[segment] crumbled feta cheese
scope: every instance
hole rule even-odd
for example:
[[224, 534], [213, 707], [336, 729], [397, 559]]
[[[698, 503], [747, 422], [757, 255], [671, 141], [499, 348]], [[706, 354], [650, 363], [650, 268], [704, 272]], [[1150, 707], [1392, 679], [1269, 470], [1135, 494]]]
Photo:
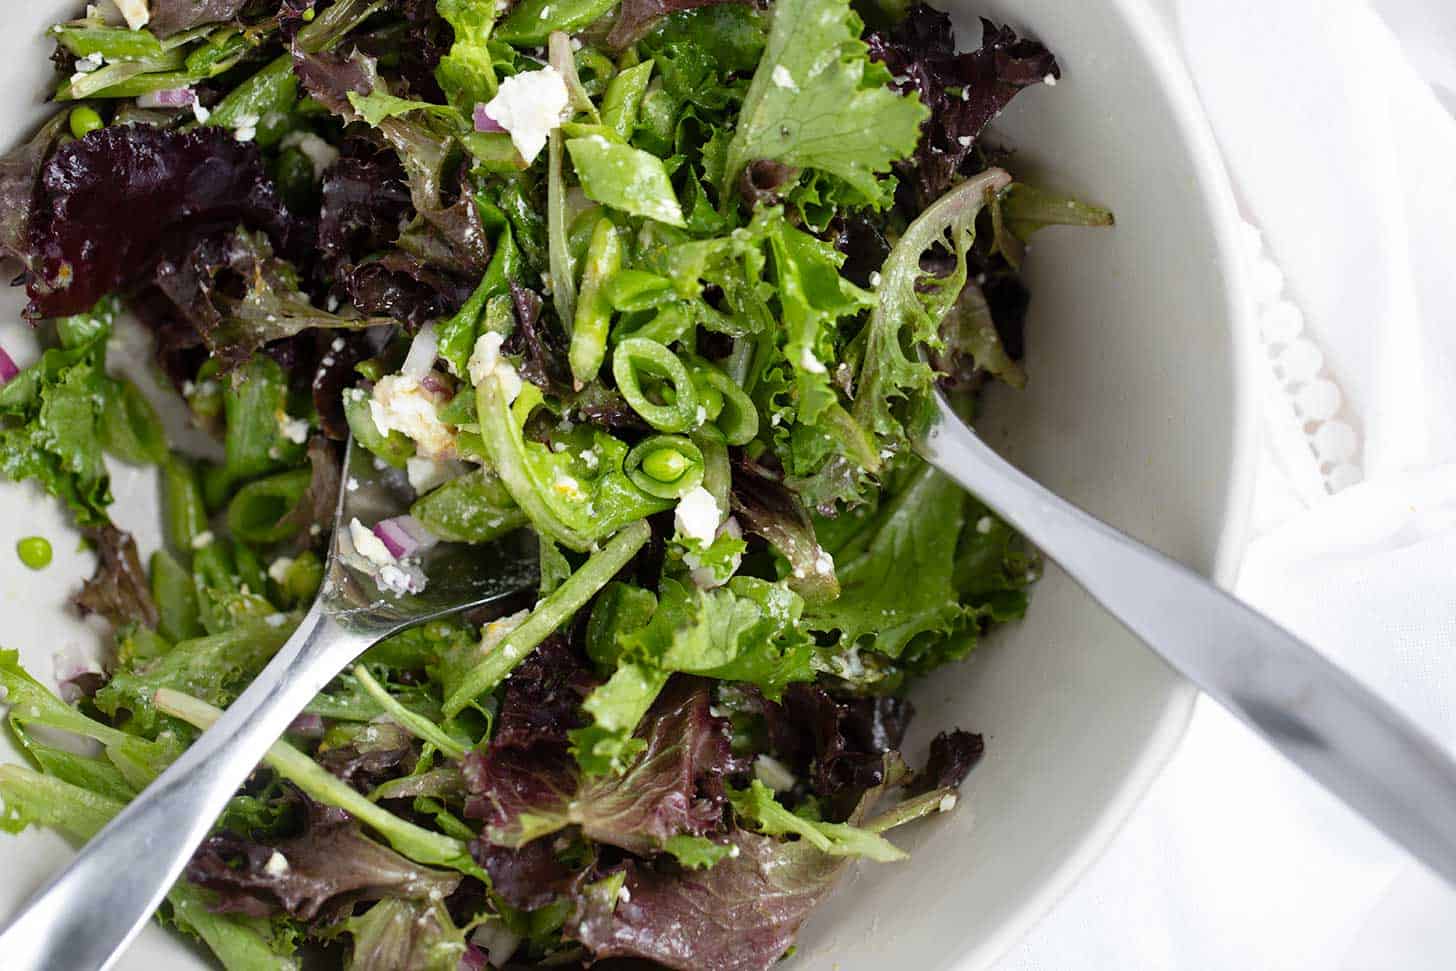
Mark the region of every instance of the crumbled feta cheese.
[[271, 563], [267, 572], [268, 576], [280, 585], [285, 582], [289, 571], [295, 562], [293, 558], [285, 556], [280, 556]]
[[336, 353], [342, 351], [345, 346], [345, 340], [341, 337], [335, 337], [330, 345], [330, 350]]
[[191, 544], [193, 549], [200, 550], [212, 544], [215, 538], [213, 533], [208, 530], [204, 530], [196, 535], [193, 539]]
[[410, 593], [417, 593], [423, 590], [425, 585], [423, 575], [415, 571], [407, 571], [396, 565], [381, 566], [377, 579], [379, 586], [383, 589], [396, 595], [402, 595]]
[[676, 532], [687, 538], [696, 539], [705, 545], [712, 542], [716, 534], [721, 518], [721, 513], [712, 494], [699, 485], [683, 495], [678, 504], [675, 516]]
[[234, 136], [238, 142], [249, 142], [255, 138], [258, 125], [261, 119], [258, 115], [251, 113], [243, 113], [238, 116], [234, 128]]
[[[327, 141], [312, 132], [294, 131], [286, 135], [280, 143], [283, 148], [295, 148], [308, 158], [313, 167], [316, 179], [322, 179], [324, 172], [339, 158], [339, 151]], [[342, 349], [342, 342], [335, 350]]]
[[568, 116], [570, 98], [564, 77], [553, 67], [547, 66], [539, 70], [523, 72], [502, 79], [496, 95], [486, 106], [486, 113], [509, 133], [516, 149], [529, 165], [545, 145], [550, 132], [559, 127]]
[[624, 884], [619, 888], [618, 897], [618, 901], [625, 903], [630, 902], [632, 898], [629, 888]]
[[71, 82], [74, 84], [82, 80], [87, 75], [101, 68], [104, 63], [104, 57], [98, 52], [83, 58], [76, 59], [75, 70], [71, 77]]
[[588, 470], [595, 471], [599, 466], [600, 459], [595, 449], [588, 449], [580, 454], [579, 457]]
[[[288, 619], [286, 614], [280, 612], [276, 612], [266, 616], [263, 621], [269, 626], [275, 628], [282, 627]], [[243, 591], [247, 592], [246, 584]]]
[[944, 796], [939, 802], [937, 807], [939, 812], [943, 813], [951, 811], [956, 805], [958, 801], [958, 797], [955, 793], [951, 793]]
[[982, 535], [989, 534], [993, 527], [993, 521], [990, 516], [983, 516], [978, 519], [975, 527], [977, 532]]
[[821, 549], [814, 562], [814, 570], [820, 575], [831, 575], [834, 570], [834, 561], [831, 555], [826, 551]]
[[488, 332], [478, 339], [467, 365], [467, 371], [473, 384], [479, 385], [492, 375], [496, 378], [507, 403], [513, 402], [523, 387], [521, 377], [512, 364], [500, 355], [500, 349], [504, 339], [500, 333]]
[[741, 853], [741, 849], [736, 843], [730, 846], [728, 857], [735, 858], [739, 857]]
[[968, 135], [957, 136], [957, 143], [962, 147], [969, 147], [972, 141], [972, 137]]
[[144, 27], [150, 22], [151, 14], [147, 0], [112, 0], [113, 4], [122, 15], [130, 29], [139, 30]]
[[349, 524], [350, 539], [356, 552], [370, 562], [381, 567], [394, 565], [396, 560], [382, 540], [369, 528], [363, 525], [356, 516]]
[[701, 425], [706, 422], [708, 417], [706, 408], [700, 404], [696, 409], [695, 418], [695, 425]]
[[310, 427], [309, 422], [303, 418], [291, 418], [285, 414], [280, 417], [279, 423], [280, 433], [288, 440], [296, 444], [302, 444], [307, 441]]
[[194, 117], [198, 124], [206, 124], [209, 120], [211, 116], [211, 110], [201, 104], [199, 100], [194, 100], [191, 107]]
[[882, 274], [878, 271], [872, 271], [868, 278], [869, 282], [872, 287], [878, 287], [882, 280]]
[[418, 495], [423, 495], [453, 477], [454, 469], [450, 463], [426, 457], [412, 456], [406, 460], [406, 472], [409, 483]]
[[795, 776], [785, 765], [772, 757], [767, 755], [760, 755], [755, 759], [754, 766], [755, 777], [766, 786], [776, 792], [786, 791], [792, 789], [796, 782]]
[[818, 374], [826, 373], [826, 368], [823, 363], [819, 361], [810, 348], [804, 347], [801, 352], [799, 364], [807, 372]]
[[1056, 86], [1058, 82], [1058, 78], [1053, 74], [1049, 73], [1043, 77], [1043, 81], [1047, 86], [1052, 87]]
[[264, 870], [267, 874], [276, 878], [286, 875], [290, 871], [290, 866], [285, 856], [280, 852], [275, 849], [265, 864]]
[[359, 484], [357, 478], [351, 476], [346, 482], [345, 487], [347, 491], [351, 493], [357, 491]]
[[416, 442], [419, 454], [428, 457], [450, 457], [454, 455], [455, 443], [453, 432], [438, 418], [438, 406], [443, 400], [440, 394], [423, 389], [418, 379], [408, 375], [398, 374], [386, 376], [376, 383], [370, 403], [370, 414], [380, 433], [387, 436], [391, 431], [398, 431]]
[[790, 71], [783, 64], [778, 64], [772, 69], [771, 78], [773, 82], [777, 87], [793, 91], [798, 90], [798, 86], [795, 81]]

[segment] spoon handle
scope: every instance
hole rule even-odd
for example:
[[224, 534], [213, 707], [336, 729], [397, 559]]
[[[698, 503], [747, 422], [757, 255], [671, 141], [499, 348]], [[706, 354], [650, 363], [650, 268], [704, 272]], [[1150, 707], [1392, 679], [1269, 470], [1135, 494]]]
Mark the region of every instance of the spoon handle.
[[[232, 796], [288, 725], [345, 661], [367, 647], [373, 638], [345, 630], [316, 603], [269, 665], [221, 718], [83, 848], [74, 861], [26, 905], [0, 934], [0, 963], [9, 971], [91, 971], [109, 967], [160, 904]], [[331, 667], [318, 661], [324, 655], [341, 659]]]
[[1119, 621], [1180, 672], [1262, 735], [1271, 745], [1446, 880], [1456, 886], [1456, 763], [1447, 751], [1401, 713], [1294, 636], [1184, 566], [1125, 535], [1056, 496], [1007, 463], [975, 435], [937, 395], [940, 418], [918, 446], [925, 458], [1001, 515], [1059, 565]]

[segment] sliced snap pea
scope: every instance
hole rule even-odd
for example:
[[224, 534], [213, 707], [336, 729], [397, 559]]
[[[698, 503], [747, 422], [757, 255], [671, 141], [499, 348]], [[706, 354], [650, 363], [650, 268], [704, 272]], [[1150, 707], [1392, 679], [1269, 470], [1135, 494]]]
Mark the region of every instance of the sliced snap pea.
[[568, 356], [573, 376], [579, 388], [594, 379], [605, 359], [608, 333], [612, 316], [612, 306], [605, 293], [606, 285], [621, 269], [623, 247], [618, 232], [610, 219], [603, 217], [596, 221], [584, 266], [583, 279], [576, 307], [574, 324]]
[[[692, 380], [683, 362], [663, 344], [646, 338], [632, 337], [620, 342], [613, 353], [613, 373], [619, 390], [634, 410], [656, 430], [670, 433], [686, 431], [698, 423], [698, 404]], [[660, 404], [651, 400], [643, 386], [643, 376], [661, 379], [665, 383], [658, 395], [665, 400]]]
[[196, 538], [207, 530], [207, 512], [196, 467], [189, 460], [173, 455], [163, 466], [163, 503], [167, 542], [185, 559], [191, 556]]
[[201, 636], [204, 632], [201, 623], [196, 591], [191, 574], [166, 550], [158, 549], [150, 558], [150, 583], [152, 596], [157, 606], [159, 617], [158, 632], [171, 643]]
[[624, 462], [624, 470], [634, 485], [651, 495], [665, 499], [677, 499], [703, 483], [705, 471], [704, 454], [697, 444], [685, 437], [673, 435], [655, 435], [643, 440], [629, 452]]
[[308, 469], [298, 469], [277, 474], [248, 484], [240, 488], [229, 504], [227, 514], [228, 527], [234, 537], [246, 543], [264, 545], [280, 542], [296, 535], [301, 528], [302, 523], [285, 521], [286, 517], [299, 503], [310, 484], [312, 472]]

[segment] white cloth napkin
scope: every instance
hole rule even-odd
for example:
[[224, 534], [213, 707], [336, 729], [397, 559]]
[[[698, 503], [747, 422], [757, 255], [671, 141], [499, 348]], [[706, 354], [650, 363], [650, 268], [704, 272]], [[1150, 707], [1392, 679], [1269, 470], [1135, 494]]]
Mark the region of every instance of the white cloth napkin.
[[[1456, 748], [1456, 116], [1456, 4], [1442, 0], [1160, 0], [1226, 156], [1250, 231], [1268, 360], [1265, 455], [1256, 500], [1256, 528], [1238, 585], [1238, 594], [1300, 634]], [[1396, 971], [1456, 967], [1456, 894], [1278, 757], [1223, 710], [1204, 699], [1180, 750], [1103, 858], [1038, 927], [999, 964], [998, 971], [1065, 971], [1076, 968]]]

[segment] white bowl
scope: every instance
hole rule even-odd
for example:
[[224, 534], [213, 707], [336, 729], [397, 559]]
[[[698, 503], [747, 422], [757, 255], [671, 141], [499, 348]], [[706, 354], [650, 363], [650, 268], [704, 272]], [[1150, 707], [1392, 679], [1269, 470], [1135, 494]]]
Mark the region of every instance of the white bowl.
[[[1023, 93], [996, 126], [1021, 151], [1013, 171], [1113, 208], [1119, 220], [1114, 231], [1052, 230], [1038, 238], [1029, 264], [1034, 304], [1029, 327], [1031, 384], [1025, 393], [993, 395], [983, 432], [1052, 489], [1218, 580], [1231, 581], [1241, 542], [1253, 457], [1253, 332], [1242, 279], [1237, 217], [1218, 155], [1180, 62], [1142, 0], [956, 0], [956, 19], [974, 38], [977, 13], [1007, 21], [1043, 39], [1062, 60], [1064, 82]], [[914, 856], [908, 864], [860, 868], [805, 928], [793, 967], [867, 971], [893, 964], [920, 969], [984, 967], [1028, 929], [1104, 846], [1178, 742], [1195, 691], [1107, 617], [1061, 574], [1052, 569], [1036, 591], [1027, 621], [998, 634], [966, 664], [940, 672], [917, 690], [919, 745], [940, 728], [958, 725], [987, 734], [987, 756], [966, 782], [961, 811], [896, 837]], [[94, 633], [64, 609], [65, 596], [90, 569], [53, 502], [14, 487], [0, 489], [0, 558], [25, 534], [50, 536], [58, 556], [50, 569], [34, 574], [10, 559], [2, 586], [8, 630], [1, 641], [44, 679], [57, 649], [95, 642]], [[11, 143], [37, 122], [49, 72], [43, 28], [75, 3], [12, 4], [0, 45], [7, 97], [0, 104], [0, 133]], [[33, 832], [0, 843], [6, 878], [0, 881], [0, 917], [9, 913], [69, 857], [57, 836]], [[116, 518], [148, 548], [160, 538], [152, 476], [118, 468]], [[181, 943], [152, 926], [118, 967], [151, 971], [207, 966]], [[0, 341], [25, 361], [32, 342], [18, 339], [20, 298], [13, 291], [4, 298]], [[0, 742], [0, 760], [18, 759], [7, 738]]]

